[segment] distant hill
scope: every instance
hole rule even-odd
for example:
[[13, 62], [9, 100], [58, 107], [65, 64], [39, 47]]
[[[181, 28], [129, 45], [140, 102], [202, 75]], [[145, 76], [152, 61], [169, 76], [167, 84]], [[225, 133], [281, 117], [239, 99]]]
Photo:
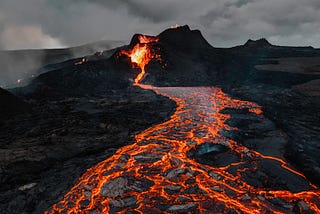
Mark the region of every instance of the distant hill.
[[[265, 39], [249, 40], [243, 45], [231, 48], [215, 48], [208, 43], [199, 30], [191, 30], [187, 25], [172, 29], [167, 29], [158, 35], [159, 41], [153, 44], [153, 48], [161, 55], [162, 63], [152, 60], [146, 67], [146, 74], [141, 82], [158, 86], [208, 86], [220, 84], [231, 84], [235, 86], [244, 84], [261, 83], [287, 87], [313, 80], [318, 77], [304, 71], [312, 67], [313, 74], [317, 74], [320, 63], [316, 60], [320, 58], [320, 51], [311, 47], [289, 47], [272, 45]], [[133, 36], [131, 42], [128, 46], [124, 46], [97, 54], [85, 56], [85, 63], [81, 63], [82, 58], [73, 59], [45, 66], [39, 76], [33, 79], [28, 86], [18, 89], [12, 90], [12, 92], [19, 94], [53, 98], [57, 96], [81, 96], [102, 94], [107, 90], [131, 86], [130, 79], [134, 79], [140, 71], [136, 68], [132, 68], [126, 56], [117, 57], [118, 51], [136, 46], [138, 34]], [[292, 63], [297, 67], [298, 62], [305, 65], [300, 73], [289, 69]], [[294, 60], [287, 60], [281, 64], [278, 58], [286, 57], [295, 57]], [[260, 72], [271, 67], [275, 72]], [[84, 55], [83, 47], [79, 49], [78, 55]], [[289, 68], [288, 74], [280, 71], [287, 71]]]
[[18, 82], [23, 83], [25, 78], [29, 78], [33, 75], [37, 75], [37, 70], [42, 67], [49, 64], [57, 63], [71, 59], [93, 54], [100, 51], [107, 50], [117, 47], [122, 45], [123, 43], [119, 41], [112, 41], [104, 40], [102, 41], [96, 42], [75, 47], [58, 49], [40, 49], [20, 50], [0, 51], [0, 86], [5, 87], [16, 87]]

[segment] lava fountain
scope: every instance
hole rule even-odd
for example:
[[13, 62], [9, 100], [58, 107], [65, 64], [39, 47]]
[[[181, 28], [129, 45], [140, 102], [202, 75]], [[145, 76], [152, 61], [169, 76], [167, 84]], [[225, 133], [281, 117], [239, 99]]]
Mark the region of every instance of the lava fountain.
[[136, 44], [132, 49], [133, 50], [126, 51], [124, 50], [119, 53], [119, 55], [124, 55], [128, 56], [131, 60], [132, 65], [137, 67], [141, 69], [141, 71], [135, 79], [133, 83], [137, 84], [142, 80], [145, 74], [145, 66], [153, 59], [160, 59], [160, 56], [154, 53], [153, 49], [151, 48], [150, 43], [154, 43], [158, 41], [158, 38], [156, 37], [141, 35], [138, 36], [139, 43]]
[[[90, 168], [81, 177], [76, 185], [58, 202], [47, 213], [170, 213], [305, 213], [320, 213], [320, 190], [308, 182], [303, 175], [292, 168], [280, 157], [273, 157], [262, 154], [222, 135], [221, 131], [237, 129], [225, 124], [231, 115], [220, 113], [224, 108], [247, 109], [256, 117], [263, 117], [261, 108], [255, 103], [233, 99], [228, 96], [218, 88], [212, 87], [157, 87], [139, 84], [145, 73], [145, 67], [153, 58], [160, 59], [157, 55], [152, 52], [150, 43], [157, 42], [156, 38], [140, 37], [140, 43], [135, 45], [132, 50], [120, 52], [130, 58], [133, 66], [141, 68], [141, 73], [135, 78], [135, 84], [142, 88], [152, 90], [158, 94], [168, 97], [177, 103], [177, 109], [168, 121], [151, 127], [135, 136], [135, 143], [121, 148], [111, 157]], [[246, 176], [259, 171], [263, 162], [268, 162], [269, 166], [277, 167], [278, 173], [285, 173], [295, 180], [297, 185], [304, 183], [306, 190], [298, 192], [292, 192], [286, 189], [273, 189], [269, 187], [260, 187], [249, 182]], [[239, 159], [224, 166], [216, 166], [201, 164], [189, 156], [188, 152], [210, 142], [211, 145], [225, 147]]]

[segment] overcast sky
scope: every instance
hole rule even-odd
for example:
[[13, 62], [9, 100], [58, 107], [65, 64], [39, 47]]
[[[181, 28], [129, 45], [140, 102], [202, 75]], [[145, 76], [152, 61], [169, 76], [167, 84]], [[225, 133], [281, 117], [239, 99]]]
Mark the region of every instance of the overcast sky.
[[255, 39], [266, 37], [272, 44], [305, 46], [310, 45], [320, 48], [320, 0], [0, 0], [0, 49], [47, 48], [73, 46], [103, 39], [128, 41], [134, 33], [157, 34], [169, 27], [176, 24], [182, 25], [187, 24], [193, 29], [200, 29], [206, 38], [215, 47], [228, 47], [244, 43], [248, 38]]

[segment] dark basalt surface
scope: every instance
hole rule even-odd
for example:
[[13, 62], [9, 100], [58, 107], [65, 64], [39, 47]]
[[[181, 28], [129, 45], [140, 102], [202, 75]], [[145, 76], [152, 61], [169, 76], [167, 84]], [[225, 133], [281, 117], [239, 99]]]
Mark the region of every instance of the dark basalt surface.
[[[244, 100], [254, 101], [263, 107], [266, 117], [273, 121], [278, 129], [282, 130], [289, 140], [284, 147], [283, 155], [294, 165], [304, 172], [311, 181], [318, 185], [320, 180], [320, 161], [319, 156], [320, 148], [320, 85], [315, 84], [319, 81], [320, 62], [309, 66], [303, 59], [307, 58], [314, 62], [320, 55], [320, 50], [310, 47], [289, 47], [272, 45], [266, 39], [250, 40], [243, 45], [231, 48], [214, 48], [204, 39], [200, 32], [190, 30], [187, 25], [176, 29], [171, 29], [160, 34], [159, 48], [167, 66], [163, 68], [154, 63], [147, 66], [147, 74], [143, 82], [160, 86], [215, 86], [220, 87], [231, 96]], [[279, 72], [276, 68], [271, 71], [257, 69], [255, 65], [274, 64], [280, 64], [279, 59], [287, 59], [296, 64], [286, 64], [287, 68], [279, 66]], [[290, 70], [290, 66], [304, 68], [299, 73], [293, 72], [284, 72], [280, 70]], [[170, 41], [175, 41], [177, 45], [172, 45]], [[189, 39], [194, 41], [189, 46]], [[182, 33], [187, 38], [181, 38]]]
[[[30, 84], [22, 88], [11, 89], [10, 93], [0, 88], [0, 213], [41, 213], [64, 195], [86, 169], [114, 154], [116, 149], [132, 142], [134, 135], [152, 125], [167, 120], [174, 110], [175, 104], [166, 98], [158, 96], [151, 92], [131, 86], [132, 80], [140, 70], [131, 68], [128, 58], [118, 56], [119, 48], [87, 57], [88, 61], [81, 65], [75, 65], [80, 59], [75, 59], [46, 66], [40, 69], [42, 74], [32, 80]], [[236, 132], [226, 132], [225, 135], [259, 151], [284, 156], [295, 166], [305, 173], [309, 180], [320, 186], [320, 178], [320, 92], [318, 85], [312, 85], [312, 97], [308, 91], [308, 87], [303, 87], [303, 91], [297, 90], [298, 86], [317, 81], [320, 77], [316, 72], [292, 73], [288, 72], [257, 70], [255, 65], [278, 64], [277, 58], [294, 57], [320, 57], [320, 50], [309, 47], [288, 47], [274, 46], [264, 39], [256, 41], [249, 40], [246, 44], [232, 48], [225, 49], [212, 47], [203, 37], [199, 31], [192, 31], [187, 25], [176, 29], [168, 29], [159, 35], [160, 40], [154, 46], [161, 55], [163, 63], [152, 61], [146, 68], [147, 74], [142, 82], [159, 86], [215, 86], [220, 87], [231, 96], [241, 99], [257, 102], [263, 109], [266, 119], [262, 121], [248, 113], [225, 109], [232, 117], [227, 123], [240, 129]], [[190, 155], [200, 162], [220, 166], [229, 161], [233, 162], [237, 157], [222, 148], [212, 148], [211, 152], [190, 151]], [[116, 212], [120, 206], [134, 206], [136, 201], [134, 197], [112, 202]], [[271, 184], [261, 184], [255, 175], [247, 174], [247, 181], [257, 186], [265, 185], [274, 187], [282, 185], [276, 180]], [[194, 210], [197, 206], [189, 203], [189, 207], [177, 206], [162, 208], [174, 213]], [[138, 156], [139, 161], [151, 161], [159, 157], [142, 158]], [[266, 174], [271, 173], [267, 163], [263, 163]], [[270, 141], [269, 147], [260, 146]], [[132, 40], [131, 47], [136, 41]]]
[[[96, 42], [75, 47], [58, 49], [34, 49], [12, 50], [6, 51], [0, 50], [0, 65], [1, 69], [0, 76], [0, 85], [10, 87], [17, 87], [21, 84], [27, 84], [28, 80], [32, 78], [32, 75], [36, 76], [41, 73], [56, 69], [54, 65], [58, 65], [62, 62], [68, 60], [72, 60], [76, 58], [85, 56], [93, 54], [98, 51], [109, 50], [109, 52], [113, 52], [112, 48], [122, 45], [122, 42], [118, 41], [112, 41], [104, 40], [102, 41]], [[21, 82], [18, 85], [16, 81], [20, 78]]]
[[119, 148], [132, 142], [134, 135], [155, 123], [159, 123], [169, 118], [176, 105], [168, 99], [157, 95], [150, 91], [146, 91], [136, 87], [121, 89], [112, 89], [99, 96], [73, 97], [68, 96], [54, 100], [50, 99], [27, 99], [32, 109], [31, 113], [21, 114], [0, 123], [0, 184], [0, 213], [41, 213], [64, 195], [67, 190], [71, 188], [79, 177], [88, 168], [109, 157]]
[[30, 107], [28, 104], [12, 94], [8, 91], [1, 88], [0, 89], [0, 120], [4, 120], [7, 118], [17, 114], [26, 112], [30, 111]]
[[270, 85], [260, 84], [252, 86], [246, 86], [234, 88], [230, 90], [230, 93], [241, 99], [253, 100], [263, 106], [264, 115], [274, 122], [275, 126], [282, 130], [288, 141], [283, 148], [283, 154], [287, 159], [290, 162], [297, 167], [316, 185], [320, 186], [320, 159], [319, 155], [320, 149], [320, 139], [319, 135], [320, 131], [320, 96], [306, 96], [296, 92], [289, 88], [270, 87]]

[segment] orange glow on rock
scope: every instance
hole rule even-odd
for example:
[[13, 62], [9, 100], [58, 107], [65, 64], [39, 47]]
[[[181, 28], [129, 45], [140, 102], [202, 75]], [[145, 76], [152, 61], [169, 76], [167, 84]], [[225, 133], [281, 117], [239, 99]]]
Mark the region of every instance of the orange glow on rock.
[[147, 43], [158, 42], [159, 40], [157, 37], [144, 35], [139, 35], [138, 38], [140, 43]]
[[138, 40], [139, 38], [139, 43], [135, 45], [132, 49], [128, 51], [124, 50], [120, 52], [120, 55], [124, 55], [128, 56], [131, 60], [132, 65], [133, 67], [138, 66], [141, 70], [141, 71], [135, 79], [133, 83], [137, 84], [142, 80], [145, 74], [145, 67], [152, 59], [156, 59], [160, 60], [160, 56], [154, 53], [154, 52], [151, 48], [150, 43], [158, 42], [158, 38], [149, 36], [141, 35], [139, 35]]
[[[213, 87], [157, 87], [139, 84], [145, 74], [145, 66], [153, 59], [160, 59], [158, 55], [154, 54], [150, 44], [158, 40], [154, 37], [145, 37], [141, 36], [138, 43], [130, 50], [119, 53], [126, 55], [131, 59], [132, 65], [141, 68], [141, 72], [134, 81], [136, 85], [144, 89], [152, 90], [159, 95], [165, 96], [176, 102], [178, 108], [168, 121], [151, 127], [136, 135], [134, 143], [121, 148], [111, 157], [90, 168], [81, 177], [76, 185], [56, 204], [47, 213], [112, 213], [116, 212], [125, 213], [129, 211], [137, 213], [179, 213], [179, 210], [184, 213], [227, 213], [232, 210], [236, 213], [292, 213], [295, 206], [300, 202], [313, 213], [320, 213], [320, 190], [309, 183], [308, 190], [296, 193], [285, 190], [273, 190], [269, 188], [260, 188], [248, 183], [242, 174], [248, 171], [255, 172], [262, 161], [270, 161], [286, 172], [291, 173], [297, 178], [305, 180], [305, 176], [292, 168], [281, 158], [264, 155], [222, 135], [221, 131], [238, 129], [228, 126], [226, 122], [231, 116], [220, 112], [225, 108], [246, 109], [253, 113], [263, 117], [261, 107], [254, 103], [233, 99], [225, 94], [221, 89]], [[239, 160], [225, 166], [212, 166], [199, 163], [188, 156], [188, 152], [208, 142], [214, 145], [223, 145], [239, 158]], [[161, 209], [161, 205], [166, 205], [165, 209]], [[278, 199], [277, 203], [271, 202]]]
[[175, 29], [180, 27], [180, 25], [178, 24], [177, 24], [170, 26], [171, 29]]
[[79, 61], [74, 64], [75, 65], [81, 65], [85, 63], [86, 61], [87, 63], [87, 59], [84, 57]]
[[[225, 108], [248, 109], [255, 113], [260, 107], [254, 103], [232, 99], [222, 92], [220, 88], [208, 87], [156, 87], [138, 84], [142, 88], [152, 90], [161, 95], [168, 97], [177, 103], [177, 109], [168, 121], [151, 127], [135, 136], [135, 143], [121, 148], [111, 157], [91, 168], [80, 178], [78, 183], [66, 194], [62, 200], [53, 206], [49, 213], [88, 213], [96, 211], [100, 213], [114, 213], [114, 207], [121, 206], [121, 213], [128, 211], [134, 211], [138, 213], [168, 213], [180, 206], [186, 206], [193, 208], [201, 213], [226, 213], [232, 209], [236, 213], [291, 213], [296, 203], [300, 201], [316, 213], [320, 213], [320, 191], [316, 189], [295, 193], [285, 190], [273, 190], [255, 187], [242, 178], [242, 173], [249, 170], [254, 171], [258, 166], [258, 162], [266, 159], [274, 161], [278, 165], [284, 166], [283, 170], [288, 170], [299, 177], [301, 174], [292, 169], [281, 159], [263, 155], [221, 135], [220, 131], [234, 129], [225, 123], [230, 116], [219, 112]], [[210, 166], [199, 163], [187, 155], [188, 151], [206, 142], [210, 142], [227, 146], [240, 157], [240, 161], [221, 167]], [[131, 198], [136, 205], [126, 207], [127, 198]], [[272, 204], [270, 199], [279, 200], [286, 206]], [[168, 205], [170, 211], [159, 208], [159, 204]], [[236, 173], [229, 173], [231, 168], [236, 169]]]

